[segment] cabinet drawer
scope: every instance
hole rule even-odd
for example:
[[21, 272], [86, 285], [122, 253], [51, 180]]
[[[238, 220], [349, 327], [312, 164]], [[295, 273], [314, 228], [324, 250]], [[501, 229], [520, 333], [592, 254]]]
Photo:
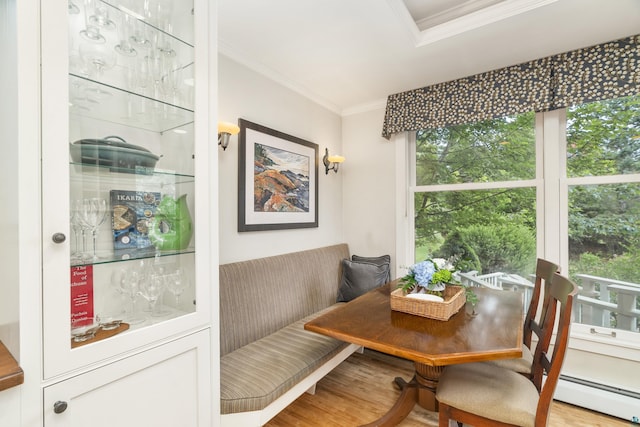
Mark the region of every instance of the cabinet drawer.
[[152, 426], [156, 427], [195, 426], [211, 426], [211, 394], [208, 387], [211, 368], [209, 330], [207, 329], [108, 365], [49, 386], [44, 389], [44, 418], [46, 427], [100, 427], [127, 427]]

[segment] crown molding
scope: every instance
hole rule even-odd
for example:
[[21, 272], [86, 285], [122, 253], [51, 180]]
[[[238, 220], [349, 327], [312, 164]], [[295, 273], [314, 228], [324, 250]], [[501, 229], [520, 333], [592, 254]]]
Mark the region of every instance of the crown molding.
[[[458, 17], [426, 29], [421, 30], [410, 14], [403, 0], [388, 0], [389, 4], [396, 13], [413, 38], [416, 47], [423, 46], [502, 20], [557, 2], [559, 0], [507, 0]], [[438, 16], [453, 16], [457, 13], [462, 13], [466, 10], [464, 4], [457, 8], [441, 12]], [[430, 19], [426, 18], [420, 21], [422, 26]]]
[[342, 109], [336, 105], [304, 87], [286, 78], [276, 71], [257, 61], [251, 59], [247, 56], [240, 53], [236, 50], [219, 39], [218, 42], [218, 54], [225, 56], [242, 65], [295, 92], [338, 115], [342, 116]]
[[505, 0], [467, 0], [466, 2], [446, 9], [427, 17], [425, 17], [416, 21], [417, 27], [422, 31], [453, 20], [460, 17], [467, 15], [494, 5]]
[[346, 108], [342, 110], [342, 117], [364, 113], [371, 111], [380, 110], [385, 110], [386, 108], [387, 98], [375, 101], [361, 104]]

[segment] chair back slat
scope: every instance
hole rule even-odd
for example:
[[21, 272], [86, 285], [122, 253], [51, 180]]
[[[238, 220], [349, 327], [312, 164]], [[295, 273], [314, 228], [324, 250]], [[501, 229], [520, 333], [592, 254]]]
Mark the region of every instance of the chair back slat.
[[547, 354], [548, 353], [543, 353], [541, 357], [541, 361], [540, 361], [543, 368], [544, 372], [548, 372], [550, 370], [551, 366], [551, 362]]
[[[566, 352], [571, 324], [571, 315], [574, 299], [578, 292], [578, 287], [569, 279], [556, 273], [552, 277], [548, 291], [550, 300], [542, 325], [542, 335], [535, 351], [532, 369], [532, 381], [541, 393], [538, 403], [536, 420], [545, 426], [555, 389], [559, 378]], [[556, 320], [558, 320], [555, 340], [551, 357], [549, 357], [548, 351], [550, 346]], [[542, 381], [546, 373], [546, 381]]]
[[535, 334], [539, 338], [542, 332], [541, 327], [536, 320], [538, 312], [538, 306], [542, 295], [543, 300], [539, 318], [540, 322], [544, 321], [547, 309], [549, 298], [548, 288], [554, 273], [559, 272], [559, 266], [545, 259], [538, 258], [536, 266], [536, 277], [531, 299], [524, 322], [523, 333], [523, 342], [527, 347], [531, 349], [532, 339], [532, 334]]

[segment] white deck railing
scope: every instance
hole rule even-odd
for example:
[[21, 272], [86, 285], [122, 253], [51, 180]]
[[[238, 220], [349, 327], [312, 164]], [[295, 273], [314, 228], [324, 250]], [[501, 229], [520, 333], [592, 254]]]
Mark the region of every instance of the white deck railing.
[[[576, 274], [576, 281], [580, 289], [575, 308], [575, 322], [590, 325], [638, 332], [640, 325], [640, 285], [638, 284], [584, 274]], [[522, 290], [525, 296], [524, 303], [528, 308], [534, 284], [528, 280], [518, 275], [499, 272], [479, 275], [477, 270], [463, 273], [457, 272], [458, 279], [463, 285], [475, 287], [484, 287], [502, 290]]]
[[638, 306], [638, 301], [640, 297], [640, 285], [633, 283], [583, 274], [576, 274], [576, 281], [580, 288], [577, 300], [576, 315], [576, 322], [584, 324], [637, 332], [640, 313]]
[[532, 282], [516, 274], [512, 274], [500, 272], [478, 275], [478, 271], [470, 271], [465, 273], [457, 272], [458, 279], [464, 286], [479, 287], [483, 287], [501, 290], [524, 291], [524, 308], [528, 307], [531, 297], [534, 285]]

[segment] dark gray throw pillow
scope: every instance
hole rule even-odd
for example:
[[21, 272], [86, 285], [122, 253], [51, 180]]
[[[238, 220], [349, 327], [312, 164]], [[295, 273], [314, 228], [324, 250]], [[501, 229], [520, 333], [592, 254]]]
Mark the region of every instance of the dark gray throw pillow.
[[389, 270], [389, 264], [377, 264], [366, 262], [359, 262], [343, 259], [342, 262], [342, 276], [340, 286], [338, 292], [337, 302], [347, 302], [371, 290], [388, 282]]
[[[365, 257], [356, 255], [352, 255], [352, 261], [361, 262], [365, 262], [372, 263], [378, 265], [386, 265], [390, 266], [391, 259], [389, 255], [385, 255], [374, 257]], [[390, 268], [387, 268], [388, 274], [385, 283], [391, 281], [390, 272]]]

